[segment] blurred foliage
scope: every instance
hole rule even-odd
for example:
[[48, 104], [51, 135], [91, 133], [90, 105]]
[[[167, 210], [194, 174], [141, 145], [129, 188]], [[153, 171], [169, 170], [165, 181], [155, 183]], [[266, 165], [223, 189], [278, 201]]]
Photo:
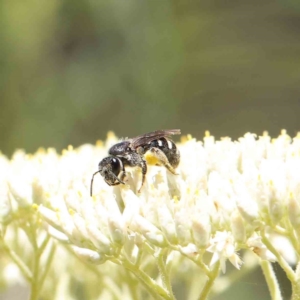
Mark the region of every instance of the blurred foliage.
[[70, 144], [77, 145], [105, 138], [107, 130], [114, 130], [118, 136], [131, 136], [162, 128], [181, 128], [183, 133], [191, 133], [200, 139], [207, 128], [217, 137], [228, 135], [236, 138], [248, 131], [259, 133], [267, 129], [276, 136], [281, 128], [286, 128], [292, 136], [299, 130], [298, 120], [300, 83], [300, 2], [295, 0], [236, 1], [206, 0], [139, 1], [53, 0], [1, 0], [0, 5], [0, 102], [0, 149], [9, 156], [15, 148], [24, 148], [32, 153], [40, 146], [62, 148]]

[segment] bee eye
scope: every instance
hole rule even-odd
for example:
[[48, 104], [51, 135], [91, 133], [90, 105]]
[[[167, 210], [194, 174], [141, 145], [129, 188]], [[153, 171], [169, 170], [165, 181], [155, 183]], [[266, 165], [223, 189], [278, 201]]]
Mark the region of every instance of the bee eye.
[[119, 174], [122, 168], [122, 161], [121, 163], [120, 159], [116, 158], [112, 158], [111, 163], [111, 165], [113, 173], [115, 173], [117, 175]]

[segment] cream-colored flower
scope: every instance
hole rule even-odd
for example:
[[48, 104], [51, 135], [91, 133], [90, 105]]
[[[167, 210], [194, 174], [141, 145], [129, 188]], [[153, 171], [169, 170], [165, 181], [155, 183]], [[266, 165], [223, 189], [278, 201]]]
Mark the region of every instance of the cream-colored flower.
[[[68, 281], [76, 275], [67, 273], [75, 260], [68, 253], [73, 253], [93, 268], [97, 264], [103, 264], [101, 276], [107, 280], [106, 273], [113, 272], [116, 280], [124, 280], [124, 276], [114, 264], [123, 266], [132, 272], [150, 271], [148, 283], [156, 284], [156, 290], [167, 295], [172, 294], [166, 281], [171, 265], [173, 277], [180, 268], [196, 277], [195, 264], [208, 276], [213, 269], [206, 265], [206, 258], [211, 256], [210, 267], [219, 261], [224, 273], [227, 259], [239, 270], [243, 263], [238, 254], [239, 249], [257, 254], [259, 258], [274, 261], [275, 257], [271, 252], [267, 243], [263, 243], [260, 236], [267, 233], [267, 239], [284, 259], [292, 264], [297, 263], [299, 228], [300, 170], [300, 135], [292, 139], [284, 132], [276, 139], [271, 139], [266, 133], [261, 137], [248, 133], [236, 142], [227, 137], [217, 141], [207, 132], [203, 143], [187, 135], [178, 145], [181, 155], [181, 161], [177, 171], [179, 175], [173, 175], [163, 167], [149, 165], [145, 183], [142, 190], [138, 193], [141, 182], [141, 169], [127, 167], [126, 185], [108, 186], [100, 175], [94, 177], [93, 198], [89, 194], [91, 176], [96, 171], [99, 161], [106, 156], [110, 146], [117, 142], [116, 136], [110, 134], [106, 143], [99, 142], [96, 146], [84, 145], [76, 149], [70, 146], [59, 155], [54, 149], [40, 150], [32, 155], [17, 150], [10, 161], [0, 154], [0, 166], [5, 172], [0, 173], [0, 223], [5, 232], [4, 240], [7, 246], [13, 248], [17, 254], [24, 255], [24, 261], [28, 261], [34, 247], [30, 244], [34, 235], [40, 245], [51, 236], [56, 242], [57, 251], [64, 257], [57, 268], [62, 270], [63, 279], [59, 285], [62, 290], [68, 290]], [[104, 296], [117, 289], [117, 295], [122, 295], [124, 285], [120, 284], [119, 290], [115, 287], [105, 289]], [[24, 240], [24, 251], [12, 241]], [[51, 284], [46, 282], [46, 289], [51, 290]], [[157, 265], [161, 274], [157, 277]], [[194, 262], [189, 265], [186, 260]]]
[[220, 261], [222, 271], [223, 271], [224, 274], [226, 271], [226, 260], [228, 259], [232, 264], [232, 265], [238, 269], [240, 269], [242, 262], [240, 258], [236, 252], [235, 242], [233, 237], [231, 233], [226, 231], [222, 232], [217, 231], [219, 232], [216, 232], [215, 236], [211, 241], [211, 245], [206, 250], [214, 254], [213, 255], [210, 263], [211, 267], [213, 265], [218, 261]]
[[246, 243], [250, 250], [251, 250], [262, 259], [265, 260], [271, 261], [272, 262], [276, 261], [276, 258], [273, 253], [269, 250], [267, 248], [262, 242], [261, 237], [254, 233], [247, 241], [247, 243]]

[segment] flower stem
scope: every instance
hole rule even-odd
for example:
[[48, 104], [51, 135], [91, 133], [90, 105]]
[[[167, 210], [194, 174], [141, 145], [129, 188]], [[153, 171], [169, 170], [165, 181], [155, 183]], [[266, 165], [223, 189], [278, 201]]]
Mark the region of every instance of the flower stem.
[[152, 296], [154, 300], [155, 299], [159, 300], [163, 298], [169, 300], [173, 299], [165, 289], [160, 286], [151, 278], [144, 272], [128, 261], [125, 260], [119, 263], [120, 264], [124, 266], [124, 267], [133, 273], [136, 277], [143, 285]]
[[33, 262], [31, 288], [30, 300], [37, 300], [39, 295], [40, 287], [39, 281], [40, 261], [40, 256], [38, 247], [35, 240], [35, 242], [33, 245], [34, 252], [33, 253]]
[[39, 282], [40, 286], [42, 287], [49, 270], [55, 253], [56, 247], [54, 243], [52, 243], [49, 255], [48, 255], [45, 267], [43, 273]]
[[286, 275], [292, 284], [295, 282], [295, 274], [292, 269], [288, 264], [278, 252], [274, 247], [266, 236], [264, 232], [261, 232], [262, 237], [262, 241], [266, 246], [275, 256], [276, 257], [279, 264], [284, 271], [285, 271]]
[[282, 297], [277, 279], [271, 264], [270, 262], [265, 260], [261, 260], [260, 264], [262, 269], [271, 295], [271, 298], [274, 300], [282, 300]]
[[29, 269], [16, 253], [7, 246], [4, 242], [5, 241], [1, 241], [1, 243], [3, 247], [4, 250], [14, 262], [19, 268], [23, 275], [29, 283], [30, 282], [32, 281], [32, 275], [30, 270]]
[[193, 262], [199, 267], [200, 267], [205, 274], [209, 277], [210, 273], [210, 269], [208, 267], [205, 263], [203, 263], [202, 257], [203, 253], [199, 252], [201, 253], [195, 258], [186, 254], [180, 250], [180, 248], [175, 246], [171, 246], [173, 250], [180, 252], [181, 254]]
[[215, 296], [223, 293], [238, 281], [239, 281], [244, 277], [254, 270], [257, 266], [256, 262], [254, 265], [254, 263], [252, 264], [246, 264], [237, 272], [231, 272], [227, 275], [226, 273], [226, 276], [218, 277], [212, 291], [210, 292]]
[[220, 262], [216, 262], [214, 267], [210, 272], [207, 280], [198, 298], [198, 300], [203, 300], [207, 299], [207, 297], [212, 287], [215, 280], [219, 274], [220, 266]]
[[298, 266], [297, 264], [295, 275], [296, 273], [296, 279], [294, 283], [292, 285], [292, 292], [293, 290], [291, 300], [300, 300], [300, 262], [298, 262]]
[[160, 273], [162, 280], [164, 285], [168, 291], [171, 298], [171, 299], [175, 299], [175, 297], [172, 290], [172, 287], [170, 278], [169, 273], [166, 267], [166, 257], [168, 253], [168, 249], [161, 249], [157, 258], [157, 263]]
[[278, 262], [281, 267], [285, 272], [287, 277], [290, 281], [292, 286], [292, 300], [300, 300], [300, 278], [296, 275], [299, 273], [298, 268], [298, 266], [296, 272], [293, 271], [293, 270], [278, 252], [270, 242], [266, 236], [262, 231], [262, 240], [263, 242], [266, 246], [276, 257]]

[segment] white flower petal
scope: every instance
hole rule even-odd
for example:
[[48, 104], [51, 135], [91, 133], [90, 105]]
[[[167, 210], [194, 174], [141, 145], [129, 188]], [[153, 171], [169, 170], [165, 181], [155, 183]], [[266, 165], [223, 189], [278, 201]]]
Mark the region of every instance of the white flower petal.
[[172, 244], [177, 244], [177, 240], [178, 241], [176, 232], [175, 223], [172, 215], [170, 211], [167, 207], [166, 205], [162, 204], [158, 209], [158, 216], [162, 232], [163, 232], [166, 237], [167, 240]]
[[140, 232], [150, 243], [152, 243], [157, 246], [162, 247], [166, 246], [166, 242], [162, 233], [160, 230], [147, 220], [141, 216], [136, 216], [134, 220], [136, 228], [136, 230]]
[[194, 244], [189, 243], [187, 246], [183, 247], [179, 247], [181, 252], [189, 256], [194, 256], [198, 255], [199, 252], [197, 246]]
[[91, 249], [81, 248], [76, 246], [72, 246], [72, 248], [74, 252], [79, 258], [85, 262], [95, 264], [101, 264], [105, 262], [106, 260], [106, 258], [98, 253], [98, 252], [90, 250]]

